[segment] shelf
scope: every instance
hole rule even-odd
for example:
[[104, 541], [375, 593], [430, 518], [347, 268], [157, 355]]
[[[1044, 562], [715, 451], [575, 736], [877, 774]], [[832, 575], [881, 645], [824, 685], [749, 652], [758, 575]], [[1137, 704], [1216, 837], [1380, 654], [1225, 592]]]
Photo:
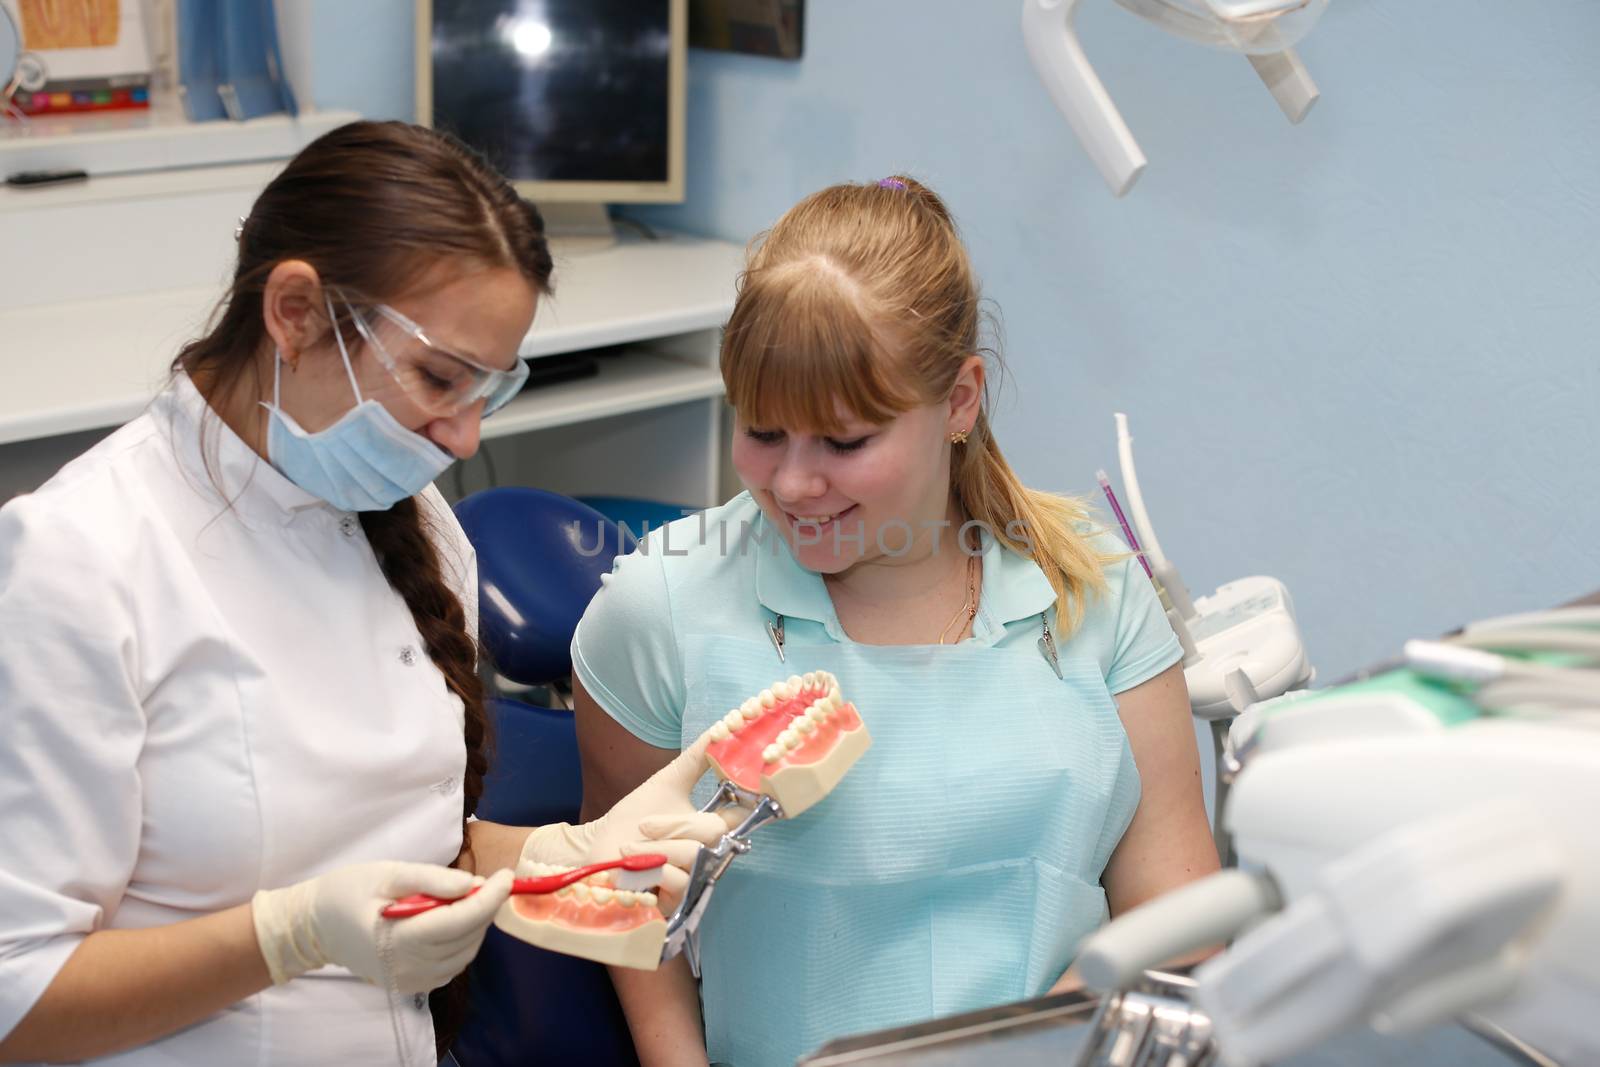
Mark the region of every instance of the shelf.
[[287, 159], [321, 134], [361, 117], [352, 111], [307, 112], [296, 118], [277, 114], [240, 122], [220, 121], [193, 123], [171, 105], [148, 110], [35, 117], [26, 126], [14, 121], [0, 123], [0, 176], [29, 170], [82, 169], [94, 176]]
[[115, 426], [136, 416], [167, 380], [167, 368], [185, 340], [198, 334], [218, 295], [216, 288], [174, 290], [151, 294], [0, 310], [0, 371], [8, 387], [0, 392], [0, 443]]
[[725, 392], [719, 369], [643, 349], [634, 349], [619, 355], [602, 358], [597, 376], [527, 390], [482, 424], [481, 437], [487, 439], [550, 428], [720, 396]]
[[627, 343], [670, 334], [722, 327], [731, 313], [735, 292], [735, 280], [744, 263], [744, 249], [733, 243], [669, 234], [655, 241], [623, 233], [615, 244], [597, 251], [577, 251], [559, 237], [551, 238], [555, 295], [541, 300], [534, 324], [519, 354], [530, 357]]
[[[0, 309], [0, 375], [8, 386], [0, 392], [0, 444], [119, 425], [138, 414], [167, 380], [167, 368], [185, 340], [197, 336], [221, 292], [216, 287], [185, 287], [149, 293]], [[624, 241], [602, 252], [563, 257], [557, 241], [556, 298], [544, 302], [521, 352], [532, 357], [712, 330], [724, 323], [732, 310], [734, 278], [743, 256], [738, 245], [697, 238], [673, 237], [654, 242]], [[640, 351], [603, 359], [599, 377], [531, 390], [483, 425], [486, 438], [720, 395], [723, 386], [714, 361], [714, 339], [708, 338], [705, 363], [690, 363], [658, 352]]]

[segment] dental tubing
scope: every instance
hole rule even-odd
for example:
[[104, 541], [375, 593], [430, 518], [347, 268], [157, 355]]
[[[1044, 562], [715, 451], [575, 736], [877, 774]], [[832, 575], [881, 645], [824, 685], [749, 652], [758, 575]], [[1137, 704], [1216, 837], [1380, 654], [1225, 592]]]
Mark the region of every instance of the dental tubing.
[[1089, 937], [1080, 948], [1075, 966], [1089, 988], [1102, 992], [1128, 987], [1145, 971], [1184, 954], [1231, 939], [1251, 923], [1281, 909], [1283, 901], [1274, 881], [1265, 874], [1234, 869], [1214, 873], [1137, 907]]

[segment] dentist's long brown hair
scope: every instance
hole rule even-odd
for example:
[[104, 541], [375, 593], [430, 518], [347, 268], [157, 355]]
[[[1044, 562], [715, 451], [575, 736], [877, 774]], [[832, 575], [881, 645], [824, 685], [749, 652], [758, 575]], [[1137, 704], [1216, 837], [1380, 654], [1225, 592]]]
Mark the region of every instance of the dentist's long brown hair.
[[[479, 157], [446, 133], [396, 122], [357, 122], [332, 130], [304, 148], [264, 190], [240, 228], [237, 263], [231, 285], [206, 335], [184, 347], [172, 368], [187, 371], [213, 403], [244, 388], [262, 396], [261, 353], [270, 343], [263, 320], [263, 287], [275, 264], [300, 259], [315, 267], [323, 282], [381, 300], [394, 298], [437, 269], [513, 268], [543, 295], [551, 291], [552, 264], [540, 213]], [[476, 636], [467, 630], [463, 606], [446, 580], [431, 523], [413, 496], [384, 511], [361, 512], [361, 523], [384, 575], [409, 608], [428, 653], [464, 707], [466, 762], [463, 784], [463, 853], [470, 851], [465, 822], [481, 796], [490, 740]], [[431, 996], [441, 1057], [465, 1015], [466, 988], [465, 974]], [[352, 347], [362, 342], [348, 321], [336, 324]]]

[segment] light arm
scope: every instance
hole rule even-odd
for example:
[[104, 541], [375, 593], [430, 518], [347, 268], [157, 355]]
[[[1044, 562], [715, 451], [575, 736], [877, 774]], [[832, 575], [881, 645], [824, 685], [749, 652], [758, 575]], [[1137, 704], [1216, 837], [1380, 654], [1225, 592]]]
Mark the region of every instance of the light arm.
[[272, 985], [256, 936], [248, 903], [200, 918], [145, 929], [97, 931], [85, 937], [26, 1016], [0, 1043], [0, 1063], [78, 1061], [136, 1047], [176, 1032]]
[[[705, 1067], [707, 1060], [699, 1013], [698, 991], [684, 959], [676, 958], [652, 973], [611, 967], [611, 976], [628, 1023], [642, 1067]], [[574, 697], [577, 732], [584, 784], [583, 821], [598, 818], [647, 778], [672, 760], [678, 753], [646, 744], [609, 716], [574, 677]]]

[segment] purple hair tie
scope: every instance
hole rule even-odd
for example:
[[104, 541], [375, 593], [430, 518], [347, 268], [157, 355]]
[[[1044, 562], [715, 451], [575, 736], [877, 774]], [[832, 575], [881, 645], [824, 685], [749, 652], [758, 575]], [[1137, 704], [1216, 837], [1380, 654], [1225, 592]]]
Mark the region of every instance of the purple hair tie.
[[905, 182], [896, 178], [882, 178], [876, 184], [881, 188], [894, 189], [904, 191], [907, 187]]

